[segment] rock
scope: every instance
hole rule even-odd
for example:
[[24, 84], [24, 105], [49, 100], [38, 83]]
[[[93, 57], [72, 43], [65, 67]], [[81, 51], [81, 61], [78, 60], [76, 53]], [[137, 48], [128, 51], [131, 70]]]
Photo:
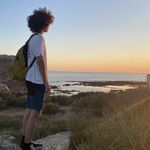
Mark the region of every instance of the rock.
[[65, 131], [67, 132], [60, 132], [53, 135], [48, 136], [38, 140], [35, 142], [42, 143], [43, 145], [43, 146], [42, 150], [68, 150], [69, 148], [70, 142], [71, 132], [69, 131]]
[[60, 89], [56, 86], [51, 86], [52, 89]]
[[12, 136], [8, 135], [4, 135], [0, 136], [0, 150], [21, 150], [21, 149], [17, 143], [16, 142], [16, 138]]
[[[34, 143], [42, 143], [43, 145], [43, 146], [42, 150], [69, 150], [70, 140], [71, 136], [71, 132], [70, 131], [66, 131], [64, 132], [60, 132], [53, 135], [50, 135], [41, 139], [36, 140]], [[20, 146], [16, 143], [16, 138], [12, 136], [8, 135], [3, 135], [1, 136], [0, 137], [0, 150], [21, 150]]]
[[5, 93], [9, 92], [9, 89], [7, 85], [5, 84], [0, 84], [0, 92], [4, 92]]
[[71, 86], [71, 84], [65, 84], [62, 86]]

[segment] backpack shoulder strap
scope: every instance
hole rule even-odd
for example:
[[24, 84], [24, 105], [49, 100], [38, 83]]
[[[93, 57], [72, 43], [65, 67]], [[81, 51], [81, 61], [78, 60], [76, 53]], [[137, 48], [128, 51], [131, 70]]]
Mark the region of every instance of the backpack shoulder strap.
[[[28, 63], [27, 58], [28, 60], [27, 55], [28, 47], [28, 43], [33, 36], [36, 35], [37, 35], [37, 33], [33, 33], [35, 34], [32, 34], [25, 44], [24, 47], [24, 52], [23, 50], [24, 55], [25, 63], [26, 68], [28, 65], [27, 66]], [[35, 59], [33, 62], [34, 64]], [[31, 64], [33, 63], [29, 64], [32, 66]]]
[[34, 63], [36, 59], [36, 57], [34, 57], [33, 61], [31, 63], [28, 68], [29, 70], [31, 68]]
[[34, 33], [34, 35], [33, 33], [27, 41], [26, 44], [28, 44], [28, 43], [33, 36], [38, 34], [36, 33]]
[[[28, 68], [29, 70], [31, 68], [34, 63], [36, 59], [36, 57], [34, 57], [33, 61], [31, 63]], [[34, 35], [37, 35], [37, 33], [35, 33], [31, 35], [27, 42], [27, 44]]]

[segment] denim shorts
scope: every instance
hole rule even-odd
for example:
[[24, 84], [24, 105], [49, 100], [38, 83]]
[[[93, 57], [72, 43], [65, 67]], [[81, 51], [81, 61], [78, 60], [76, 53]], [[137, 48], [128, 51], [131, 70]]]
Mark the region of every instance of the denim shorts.
[[41, 84], [33, 83], [29, 81], [25, 80], [25, 84], [27, 88], [27, 94], [26, 105], [25, 103], [26, 108], [35, 109], [39, 110], [43, 109], [43, 105], [45, 98], [44, 100], [45, 90], [46, 89], [44, 84]]

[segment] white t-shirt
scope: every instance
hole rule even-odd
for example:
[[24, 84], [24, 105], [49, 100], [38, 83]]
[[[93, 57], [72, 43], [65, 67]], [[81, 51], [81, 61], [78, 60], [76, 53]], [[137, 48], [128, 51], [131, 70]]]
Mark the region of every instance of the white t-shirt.
[[[41, 55], [43, 56], [46, 70], [46, 74], [47, 72], [47, 57], [46, 50], [45, 41], [42, 35], [40, 34], [36, 34], [38, 35], [34, 35], [30, 40], [28, 44], [28, 66], [30, 65], [34, 58]], [[26, 80], [29, 81], [33, 82], [34, 83], [40, 84], [44, 84], [39, 68], [37, 63], [35, 59], [35, 61], [34, 64], [32, 66], [28, 71], [26, 75]]]

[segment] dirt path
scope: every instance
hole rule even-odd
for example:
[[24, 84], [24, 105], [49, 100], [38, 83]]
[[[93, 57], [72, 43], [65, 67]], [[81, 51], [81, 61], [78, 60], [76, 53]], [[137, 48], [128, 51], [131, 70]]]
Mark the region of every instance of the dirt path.
[[[43, 114], [49, 116], [53, 119], [63, 120], [64, 119], [69, 119], [69, 117], [70, 117], [75, 113], [71, 112], [71, 106], [60, 106], [60, 109], [63, 110], [64, 113], [61, 113], [59, 112], [55, 114]], [[0, 114], [3, 115], [10, 117], [12, 117], [23, 116], [25, 112], [25, 108], [23, 108], [19, 107], [21, 108], [13, 108], [0, 111]]]
[[[74, 115], [74, 114], [71, 110], [72, 106], [68, 105], [70, 106], [60, 106], [60, 109], [63, 110], [64, 113], [59, 112], [55, 114], [43, 114], [46, 115], [50, 116], [53, 119], [59, 119], [61, 120], [66, 119], [70, 119], [68, 118]], [[0, 114], [3, 115], [11, 117], [23, 116], [23, 115], [25, 112], [25, 108], [19, 107], [21, 108], [13, 108], [0, 111]], [[146, 97], [146, 98], [141, 99], [139, 102], [134, 104], [130, 106], [125, 110], [123, 111], [126, 112], [127, 112], [147, 102], [148, 101], [150, 101], [150, 97]], [[122, 112], [119, 112], [113, 116], [110, 118], [109, 118], [110, 120], [122, 114]]]

